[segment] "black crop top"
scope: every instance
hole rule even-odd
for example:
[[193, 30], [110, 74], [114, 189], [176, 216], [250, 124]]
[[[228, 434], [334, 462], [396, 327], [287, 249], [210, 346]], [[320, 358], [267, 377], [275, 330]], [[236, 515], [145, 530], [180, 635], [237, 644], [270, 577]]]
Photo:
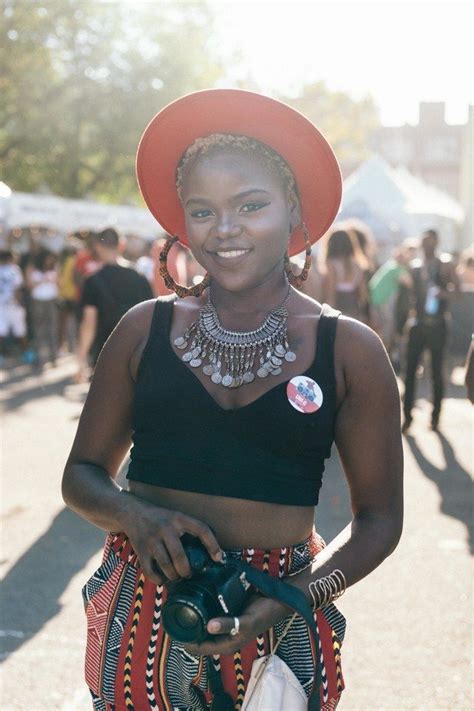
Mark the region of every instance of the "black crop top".
[[320, 318], [315, 359], [309, 369], [301, 374], [315, 380], [324, 395], [320, 409], [309, 414], [298, 411], [290, 403], [287, 396], [287, 381], [278, 384], [249, 404], [237, 409], [227, 410], [218, 405], [198, 379], [173, 351], [170, 341], [170, 330], [173, 301], [157, 300], [148, 339], [138, 370], [133, 413], [133, 444], [127, 477], [132, 480], [173, 489], [282, 504], [308, 506], [318, 504], [325, 459], [329, 458], [333, 441], [336, 400], [334, 349], [338, 312], [324, 304]]

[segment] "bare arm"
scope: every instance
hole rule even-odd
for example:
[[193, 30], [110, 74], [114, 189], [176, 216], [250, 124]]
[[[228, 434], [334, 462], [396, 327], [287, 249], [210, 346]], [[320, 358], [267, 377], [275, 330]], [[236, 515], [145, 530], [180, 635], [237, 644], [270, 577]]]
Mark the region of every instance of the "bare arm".
[[130, 446], [132, 430], [131, 416], [134, 391], [134, 383], [131, 371], [132, 363], [142, 349], [148, 333], [153, 310], [153, 302], [145, 302], [135, 307], [126, 314], [114, 331], [101, 352], [89, 393], [80, 420], [75, 440], [65, 468], [62, 487], [63, 497], [68, 506], [93, 524], [106, 530], [125, 532], [129, 537], [147, 577], [158, 583], [163, 579], [156, 571], [155, 560], [169, 579], [189, 575], [189, 565], [179, 539], [183, 533], [188, 532], [200, 538], [212, 556], [218, 560], [221, 554], [217, 541], [205, 524], [178, 513], [157, 507], [118, 487], [115, 481], [120, 465]]

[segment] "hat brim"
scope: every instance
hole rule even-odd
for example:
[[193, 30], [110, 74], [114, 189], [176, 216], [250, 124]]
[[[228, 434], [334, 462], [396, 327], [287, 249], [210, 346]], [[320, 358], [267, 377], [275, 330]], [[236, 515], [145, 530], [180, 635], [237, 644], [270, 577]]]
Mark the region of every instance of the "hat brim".
[[[282, 102], [251, 92], [233, 89], [211, 89], [186, 95], [165, 107], [154, 117], [146, 128], [138, 146], [136, 164], [137, 178], [142, 195], [150, 211], [168, 233], [177, 236], [183, 244], [188, 245], [184, 214], [176, 189], [176, 167], [186, 149], [195, 139], [215, 133], [231, 133], [255, 138], [268, 145], [281, 155], [292, 169], [298, 187], [302, 220], [306, 225], [313, 244], [329, 229], [339, 209], [342, 191], [342, 181], [339, 166], [331, 147], [319, 130], [302, 114]], [[301, 223], [292, 233], [289, 252], [291, 256], [304, 250], [305, 246]]]

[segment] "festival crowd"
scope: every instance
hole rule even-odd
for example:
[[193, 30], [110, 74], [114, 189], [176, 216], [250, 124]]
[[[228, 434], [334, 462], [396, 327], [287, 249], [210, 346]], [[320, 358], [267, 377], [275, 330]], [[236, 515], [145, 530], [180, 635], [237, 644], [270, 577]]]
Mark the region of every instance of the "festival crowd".
[[[169, 293], [159, 273], [158, 255], [164, 244], [163, 238], [144, 244], [143, 253], [133, 261], [125, 259], [126, 243], [112, 227], [99, 232], [89, 232], [80, 240], [75, 236], [69, 237], [59, 255], [33, 242], [29, 252], [17, 256], [10, 250], [0, 250], [0, 363], [23, 361], [39, 372], [48, 362], [54, 367], [60, 355], [75, 353], [78, 360], [77, 381], [86, 382], [105, 341], [124, 313], [138, 302]], [[396, 371], [405, 373], [404, 430], [410, 426], [417, 370], [424, 350], [430, 350], [433, 387], [432, 427], [437, 427], [444, 386], [442, 372], [448, 334], [449, 303], [460, 289], [474, 289], [474, 248], [459, 255], [438, 252], [438, 233], [428, 229], [419, 238], [405, 239], [388, 259], [379, 264], [377, 244], [369, 228], [356, 220], [334, 225], [313, 257], [313, 268], [301, 290], [321, 302], [326, 302], [346, 315], [367, 323], [381, 336]], [[170, 271], [179, 283], [197, 283], [204, 273], [188, 251], [175, 244], [169, 256]]]

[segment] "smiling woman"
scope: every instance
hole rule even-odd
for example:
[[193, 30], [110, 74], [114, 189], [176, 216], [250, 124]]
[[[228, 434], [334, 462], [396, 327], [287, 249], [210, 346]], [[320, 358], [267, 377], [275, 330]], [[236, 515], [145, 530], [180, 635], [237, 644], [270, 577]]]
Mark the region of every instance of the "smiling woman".
[[[249, 92], [217, 89], [186, 96], [162, 110], [147, 127], [138, 150], [137, 171], [140, 187], [150, 209], [171, 236], [160, 258], [162, 276], [181, 298], [146, 302], [127, 313], [102, 351], [64, 475], [63, 492], [68, 505], [94, 524], [109, 531], [102, 565], [83, 588], [88, 620], [86, 678], [97, 710], [186, 708], [196, 711], [248, 708], [246, 690], [255, 664], [278, 646], [278, 653], [311, 709], [334, 710], [344, 687], [340, 653], [346, 623], [332, 602], [348, 587], [372, 571], [397, 546], [402, 520], [402, 464], [397, 386], [383, 347], [372, 330], [302, 295], [291, 285], [307, 276], [312, 245], [327, 229], [337, 213], [341, 191], [340, 169], [327, 142], [305, 117], [281, 103]], [[327, 547], [313, 527], [324, 467], [334, 441], [338, 447], [350, 489], [354, 518]], [[245, 590], [232, 572], [244, 563], [288, 583], [287, 589], [312, 607], [308, 629], [303, 619], [290, 617], [288, 607], [270, 597]], [[165, 265], [169, 247], [176, 239], [188, 246], [207, 273], [202, 283], [190, 290], [173, 283]], [[132, 444], [127, 491], [115, 484], [120, 462]], [[301, 276], [292, 274], [288, 258], [305, 248], [307, 257]], [[283, 698], [266, 702], [275, 710], [284, 702]]]

